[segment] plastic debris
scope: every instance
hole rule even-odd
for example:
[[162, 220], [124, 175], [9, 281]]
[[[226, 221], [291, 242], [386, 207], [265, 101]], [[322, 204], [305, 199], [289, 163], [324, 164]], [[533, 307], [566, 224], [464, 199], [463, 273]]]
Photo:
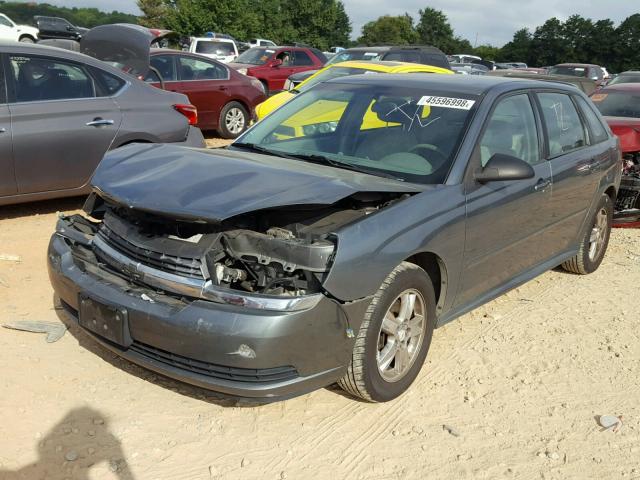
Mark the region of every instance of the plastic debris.
[[21, 262], [21, 258], [19, 255], [5, 254], [0, 254], [0, 260], [3, 261], [17, 262]]
[[615, 432], [619, 431], [623, 424], [622, 420], [622, 416], [608, 415], [601, 415], [598, 420], [599, 424], [603, 427], [604, 430], [610, 430], [615, 433]]
[[151, 303], [155, 303], [155, 301], [150, 297], [146, 294], [144, 292], [141, 296], [141, 298], [142, 300], [147, 301]]
[[60, 323], [37, 321], [17, 321], [15, 322], [8, 322], [1, 325], [5, 328], [36, 333], [46, 333], [46, 343], [53, 343], [61, 339], [67, 330], [67, 328], [64, 324]]
[[456, 428], [449, 425], [444, 424], [443, 426], [442, 424], [442, 428], [450, 434], [455, 437], [459, 437], [460, 435], [460, 433]]

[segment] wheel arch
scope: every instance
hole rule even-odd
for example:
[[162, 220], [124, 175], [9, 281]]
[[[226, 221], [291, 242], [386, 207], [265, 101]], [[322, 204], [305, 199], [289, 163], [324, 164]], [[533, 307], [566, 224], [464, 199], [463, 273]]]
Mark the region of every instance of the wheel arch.
[[429, 276], [433, 284], [436, 300], [436, 312], [438, 317], [443, 310], [447, 293], [448, 281], [448, 275], [445, 263], [441, 257], [432, 252], [419, 252], [403, 260], [416, 265], [423, 269]]
[[612, 185], [606, 189], [604, 193], [608, 195], [613, 203], [615, 203], [617, 195], [617, 193], [615, 187]]

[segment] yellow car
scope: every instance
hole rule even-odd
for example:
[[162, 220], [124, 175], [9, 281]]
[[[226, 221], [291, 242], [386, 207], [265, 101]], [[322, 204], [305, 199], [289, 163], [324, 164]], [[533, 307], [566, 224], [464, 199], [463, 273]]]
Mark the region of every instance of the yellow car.
[[[256, 107], [255, 111], [258, 121], [270, 113], [293, 98], [295, 95], [312, 87], [318, 83], [342, 76], [371, 73], [420, 73], [453, 74], [451, 70], [433, 66], [427, 65], [403, 62], [383, 61], [377, 62], [348, 61], [339, 63], [332, 64], [322, 69], [298, 85], [296, 89], [289, 91], [281, 92], [271, 97]], [[324, 114], [331, 116], [329, 110]], [[335, 112], [338, 119], [340, 112]], [[315, 115], [319, 114], [316, 110]], [[373, 121], [374, 116], [370, 119]]]

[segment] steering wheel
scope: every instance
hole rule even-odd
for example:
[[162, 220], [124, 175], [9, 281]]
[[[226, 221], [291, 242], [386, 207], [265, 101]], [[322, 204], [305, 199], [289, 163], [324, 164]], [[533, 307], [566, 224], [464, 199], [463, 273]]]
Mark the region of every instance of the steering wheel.
[[424, 158], [433, 166], [433, 170], [436, 171], [441, 167], [448, 162], [448, 158], [437, 146], [430, 144], [423, 143], [425, 144], [416, 144], [407, 152], [417, 154]]

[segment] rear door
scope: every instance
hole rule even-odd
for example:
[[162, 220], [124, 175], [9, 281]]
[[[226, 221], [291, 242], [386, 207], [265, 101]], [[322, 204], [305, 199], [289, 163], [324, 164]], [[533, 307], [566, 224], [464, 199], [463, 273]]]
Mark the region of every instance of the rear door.
[[227, 67], [216, 61], [185, 55], [178, 55], [177, 60], [180, 83], [180, 92], [188, 96], [192, 104], [198, 108], [198, 127], [206, 129], [212, 129], [217, 127], [221, 110], [229, 100], [232, 92], [229, 80], [230, 75]]
[[590, 136], [572, 96], [566, 93], [556, 92], [541, 92], [537, 94], [546, 131], [549, 161], [553, 175], [552, 201], [553, 207], [553, 223], [549, 231], [549, 246], [555, 246], [556, 253], [575, 247], [578, 235], [594, 197], [600, 178], [599, 174], [606, 165], [608, 158], [608, 146], [606, 142], [596, 141], [603, 133], [607, 139], [606, 132], [595, 133]]
[[19, 193], [28, 193], [59, 190], [75, 189], [86, 185], [105, 152], [109, 149], [121, 123], [121, 113], [112, 98], [98, 96], [94, 80], [84, 64], [47, 56], [9, 54], [8, 59], [8, 70], [11, 81], [10, 102], [9, 106], [12, 118], [13, 148], [16, 180]]
[[0, 197], [17, 193], [17, 189], [14, 170], [12, 144], [12, 134], [10, 113], [6, 100], [6, 86], [2, 58], [0, 55]]
[[[466, 181], [467, 213], [463, 276], [455, 304], [468, 303], [505, 284], [528, 269], [547, 259], [539, 245], [546, 241], [545, 230], [551, 218], [551, 168], [542, 153], [543, 139], [539, 120], [533, 107], [532, 97], [525, 93], [518, 93], [499, 100], [488, 120], [477, 146], [469, 168], [470, 174]], [[480, 184], [473, 179], [472, 172], [485, 165], [494, 154], [505, 154], [519, 158], [530, 164], [536, 173], [532, 179], [492, 182]]]

